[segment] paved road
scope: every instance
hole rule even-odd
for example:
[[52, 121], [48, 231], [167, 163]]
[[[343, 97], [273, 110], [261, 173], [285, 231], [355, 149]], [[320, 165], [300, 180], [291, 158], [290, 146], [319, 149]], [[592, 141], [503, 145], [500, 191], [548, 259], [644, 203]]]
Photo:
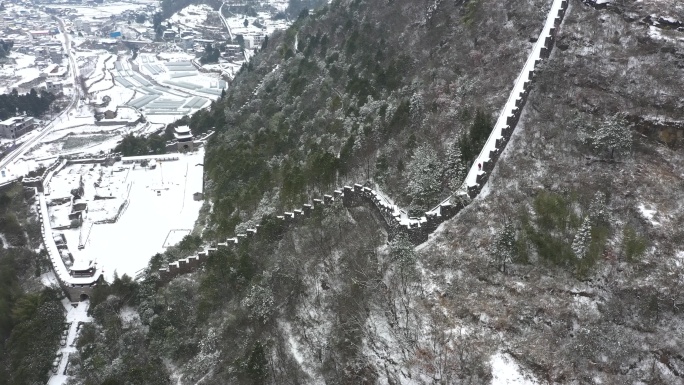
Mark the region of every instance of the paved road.
[[222, 9], [225, 4], [226, 3], [222, 3], [222, 4], [218, 11], [218, 14], [224, 25], [227, 29], [232, 42], [234, 39], [234, 37], [230, 28], [225, 18], [222, 13]]
[[[71, 42], [71, 37], [67, 32], [63, 22], [60, 18], [57, 18], [61, 32], [64, 36], [63, 47], [69, 58], [70, 74], [72, 78], [74, 91], [72, 95], [72, 99], [67, 107], [55, 118], [38, 134], [27, 140], [16, 149], [6, 156], [0, 162], [0, 170], [8, 168], [12, 171], [16, 167], [12, 167], [16, 162], [20, 158], [37, 143], [49, 134], [55, 127], [54, 122], [63, 117], [68, 117], [68, 115], [77, 105], [80, 98], [81, 91], [78, 84], [78, 69], [75, 58], [72, 51]], [[10, 177], [8, 174], [7, 179], [11, 179], [15, 177]]]
[[80, 331], [79, 326], [79, 322], [87, 323], [92, 321], [92, 318], [87, 315], [89, 304], [89, 299], [78, 303], [77, 307], [67, 307], [66, 321], [69, 325], [68, 332], [65, 345], [57, 351], [62, 354], [56, 373], [52, 374], [49, 379], [48, 385], [65, 385], [69, 377], [65, 374], [70, 354], [76, 353], [76, 339]]

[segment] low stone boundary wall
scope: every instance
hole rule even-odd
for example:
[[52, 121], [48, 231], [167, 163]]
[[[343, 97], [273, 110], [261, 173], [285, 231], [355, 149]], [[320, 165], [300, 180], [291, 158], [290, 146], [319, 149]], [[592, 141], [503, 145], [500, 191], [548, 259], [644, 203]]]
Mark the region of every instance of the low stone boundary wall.
[[138, 163], [136, 162], [149, 161], [154, 160], [158, 162], [167, 161], [175, 161], [180, 159], [179, 154], [171, 154], [167, 155], [155, 155], [141, 156], [121, 157], [123, 164]]

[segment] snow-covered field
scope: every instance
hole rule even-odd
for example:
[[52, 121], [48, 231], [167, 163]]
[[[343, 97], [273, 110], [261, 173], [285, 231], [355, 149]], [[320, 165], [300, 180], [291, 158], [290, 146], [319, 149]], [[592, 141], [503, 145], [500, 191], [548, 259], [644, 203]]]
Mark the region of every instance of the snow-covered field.
[[10, 59], [15, 61], [15, 64], [7, 64], [0, 67], [0, 93], [6, 93], [22, 84], [36, 80], [40, 75], [40, 70], [36, 67], [34, 67], [35, 57], [30, 55], [26, 55], [18, 52], [11, 52], [9, 56]]
[[[243, 15], [236, 15], [225, 18], [234, 36], [235, 35], [244, 35], [246, 39], [250, 36], [261, 34], [266, 35], [271, 35], [274, 31], [288, 28], [290, 24], [287, 20], [272, 20], [272, 15], [265, 12], [258, 12], [256, 17], [247, 17]], [[262, 28], [255, 25], [256, 21], [264, 27]], [[245, 20], [247, 20], [248, 26], [244, 25]]]
[[98, 54], [97, 61], [92, 72], [89, 75], [85, 83], [89, 92], [94, 92], [104, 90], [112, 85], [112, 77], [110, 72], [108, 71], [114, 69], [114, 56], [105, 51]]
[[208, 15], [215, 12], [211, 7], [205, 4], [198, 5], [190, 5], [170, 17], [168, 21], [172, 23], [177, 23], [189, 28], [194, 29], [202, 26], [205, 22]]
[[[50, 184], [50, 198], [69, 196], [70, 190], [78, 187], [79, 178], [84, 177], [85, 199], [88, 203], [88, 212], [81, 228], [62, 230], [75, 261], [96, 261], [104, 270], [105, 278], [111, 282], [115, 273], [133, 276], [140, 270], [146, 267], [149, 260], [154, 254], [179, 241], [193, 229], [202, 202], [193, 200], [193, 193], [202, 192], [203, 156], [203, 149], [191, 154], [177, 154], [178, 160], [160, 162], [155, 170], [137, 165], [126, 165], [117, 163], [110, 167], [89, 164], [68, 166], [55, 175]], [[55, 224], [66, 222], [55, 217], [67, 215], [70, 208], [63, 207], [61, 212], [53, 207], [50, 212]], [[92, 224], [96, 221], [113, 218], [123, 206], [122, 213], [117, 222], [109, 224]], [[111, 199], [94, 200], [95, 195], [114, 197]], [[99, 188], [93, 187], [101, 174], [102, 178]], [[78, 244], [83, 243], [85, 248], [78, 251]]]

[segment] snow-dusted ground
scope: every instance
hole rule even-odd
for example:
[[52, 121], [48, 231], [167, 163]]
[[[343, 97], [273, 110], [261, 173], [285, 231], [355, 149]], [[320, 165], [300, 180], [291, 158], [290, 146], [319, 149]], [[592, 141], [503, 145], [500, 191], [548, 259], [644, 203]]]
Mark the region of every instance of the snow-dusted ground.
[[35, 57], [30, 55], [26, 55], [18, 52], [11, 51], [9, 57], [15, 61], [15, 64], [5, 64], [0, 69], [0, 93], [6, 93], [24, 83], [37, 79], [40, 75], [40, 70], [36, 67], [34, 67]]
[[178, 244], [183, 238], [191, 233], [191, 229], [173, 229], [175, 230], [170, 230], [164, 242], [163, 246], [164, 248], [172, 246]]
[[[50, 188], [52, 197], [68, 196], [71, 189], [77, 187], [79, 178], [83, 175], [89, 210], [82, 228], [63, 230], [70, 250], [76, 261], [95, 261], [103, 268], [106, 279], [111, 281], [115, 271], [120, 275], [127, 274], [131, 276], [146, 266], [152, 255], [164, 251], [165, 242], [170, 245], [168, 237], [176, 241], [181, 240], [174, 236], [178, 233], [187, 234], [194, 227], [202, 202], [193, 200], [193, 193], [202, 191], [203, 157], [204, 153], [202, 149], [192, 154], [178, 154], [179, 160], [161, 162], [156, 169], [143, 168], [138, 165], [123, 165], [118, 163], [111, 167], [103, 167], [103, 174], [107, 176], [98, 190], [93, 187], [93, 180], [99, 177], [99, 166], [88, 165], [67, 167], [53, 178]], [[90, 225], [95, 221], [114, 217], [119, 209], [128, 200], [127, 206], [117, 223]], [[88, 199], [96, 194], [104, 196], [110, 194], [115, 199], [93, 201]], [[86, 243], [84, 250], [78, 250], [79, 240]], [[51, 213], [59, 214], [51, 208]], [[66, 209], [61, 215], [66, 215]]]
[[645, 219], [649, 221], [653, 226], [660, 226], [660, 224], [655, 218], [657, 214], [657, 210], [653, 209], [642, 203], [638, 206], [639, 211]]
[[[288, 28], [290, 24], [287, 20], [272, 20], [272, 15], [265, 12], [258, 12], [256, 17], [240, 15], [231, 16], [225, 18], [233, 34], [238, 35], [242, 34], [247, 39], [255, 35], [271, 35], [274, 31]], [[265, 28], [261, 28], [254, 25], [255, 20]], [[247, 27], [244, 26], [245, 18], [248, 23]]]
[[[90, 89], [97, 83], [104, 81], [103, 77], [109, 73], [103, 69], [106, 67], [108, 69], [113, 69], [114, 65], [114, 59], [113, 55], [104, 52], [98, 53], [97, 60], [93, 72], [89, 75], [86, 81], [86, 85], [89, 89], [90, 92], [95, 91]], [[109, 80], [111, 85], [111, 74]]]
[[214, 12], [212, 8], [204, 3], [199, 5], [189, 5], [182, 10], [176, 13], [169, 18], [168, 21], [175, 24], [177, 23], [191, 29], [195, 29], [202, 26], [206, 21], [208, 15]]
[[491, 385], [535, 385], [540, 384], [532, 374], [525, 372], [509, 354], [499, 352], [492, 356], [490, 363], [492, 370], [492, 380]]
[[49, 271], [49, 272], [42, 274], [40, 278], [41, 278], [41, 282], [44, 286], [48, 287], [59, 286], [59, 283], [56, 277], [52, 271]]

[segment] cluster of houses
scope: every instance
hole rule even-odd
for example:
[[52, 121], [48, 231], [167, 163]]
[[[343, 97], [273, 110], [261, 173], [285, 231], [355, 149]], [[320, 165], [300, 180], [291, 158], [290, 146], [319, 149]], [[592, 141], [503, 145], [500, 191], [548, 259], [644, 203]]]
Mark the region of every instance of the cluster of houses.
[[61, 51], [61, 44], [54, 36], [59, 34], [59, 29], [56, 21], [33, 8], [23, 8], [15, 6], [16, 7], [5, 7], [5, 10], [0, 11], [0, 35], [5, 40], [12, 40], [14, 43], [13, 50], [19, 52], [36, 56], [37, 62], [42, 61], [57, 61], [61, 62], [63, 55]]
[[0, 11], [0, 35], [4, 41], [13, 41], [12, 51], [32, 56], [36, 59], [32, 65], [40, 71], [38, 77], [18, 86], [22, 92], [32, 88], [41, 88], [55, 94], [63, 93], [64, 81], [68, 73], [68, 67], [64, 65], [66, 55], [60, 40], [56, 37], [60, 32], [56, 21], [33, 8], [23, 8], [19, 6], [12, 6]]

